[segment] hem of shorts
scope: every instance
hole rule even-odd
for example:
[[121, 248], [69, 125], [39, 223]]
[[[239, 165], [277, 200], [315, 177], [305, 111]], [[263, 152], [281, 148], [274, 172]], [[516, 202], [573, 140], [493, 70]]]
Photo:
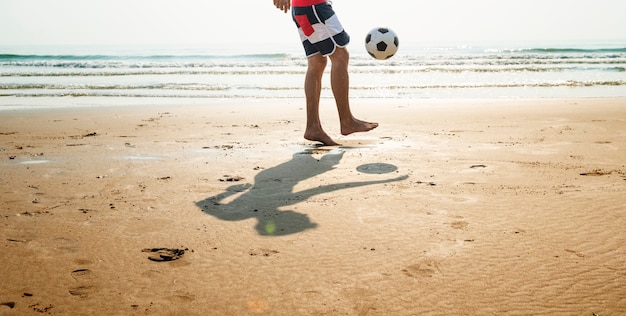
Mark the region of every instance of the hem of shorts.
[[336, 49], [339, 48], [344, 48], [348, 46], [346, 45], [335, 45], [334, 49], [329, 53], [327, 54], [322, 54], [322, 53], [318, 51], [306, 56], [308, 58], [312, 57], [316, 55], [320, 54], [324, 57], [326, 57], [330, 56], [335, 53]]
[[310, 58], [316, 55], [320, 54], [322, 53], [318, 51], [316, 52], [315, 52], [311, 54], [306, 56], [308, 58]]

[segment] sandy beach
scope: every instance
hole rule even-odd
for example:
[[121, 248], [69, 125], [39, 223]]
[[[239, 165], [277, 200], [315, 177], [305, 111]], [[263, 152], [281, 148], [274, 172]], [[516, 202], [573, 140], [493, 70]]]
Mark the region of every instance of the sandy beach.
[[0, 315], [543, 315], [624, 315], [626, 304], [626, 98], [571, 99], [353, 100], [355, 116], [382, 124], [370, 133], [339, 137], [335, 106], [327, 98], [322, 105], [324, 127], [343, 146], [322, 148], [302, 139], [305, 116], [302, 99], [250, 101], [238, 100], [217, 104], [95, 107], [10, 110], [0, 111], [0, 276]]

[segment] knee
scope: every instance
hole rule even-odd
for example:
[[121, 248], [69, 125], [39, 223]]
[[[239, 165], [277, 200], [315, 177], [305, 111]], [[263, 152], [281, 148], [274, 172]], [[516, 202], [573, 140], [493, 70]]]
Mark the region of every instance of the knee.
[[327, 58], [320, 55], [316, 55], [311, 57], [308, 59], [308, 66], [310, 70], [318, 72], [323, 72], [327, 64]]
[[349, 61], [350, 56], [348, 51], [346, 48], [338, 47], [335, 51], [330, 57], [333, 63], [338, 63], [347, 64]]

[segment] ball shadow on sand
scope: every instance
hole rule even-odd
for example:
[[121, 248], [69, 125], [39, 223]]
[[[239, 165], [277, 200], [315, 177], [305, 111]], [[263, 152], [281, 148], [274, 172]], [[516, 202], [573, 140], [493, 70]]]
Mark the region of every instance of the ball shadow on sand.
[[[317, 227], [317, 224], [311, 221], [308, 215], [289, 210], [280, 210], [280, 208], [304, 201], [313, 196], [345, 189], [405, 180], [409, 177], [405, 175], [392, 178], [372, 181], [348, 182], [325, 185], [300, 191], [294, 193], [294, 187], [301, 181], [312, 178], [332, 170], [342, 159], [344, 153], [341, 149], [338, 153], [332, 152], [327, 153], [318, 160], [312, 156], [310, 152], [297, 153], [293, 155], [291, 160], [270, 168], [262, 170], [254, 177], [254, 184], [243, 184], [230, 186], [224, 192], [197, 202], [196, 205], [206, 213], [222, 220], [229, 221], [238, 221], [253, 218], [257, 218], [256, 230], [260, 235], [277, 236], [293, 234]], [[235, 195], [239, 195], [231, 201], [226, 203], [221, 202]]]

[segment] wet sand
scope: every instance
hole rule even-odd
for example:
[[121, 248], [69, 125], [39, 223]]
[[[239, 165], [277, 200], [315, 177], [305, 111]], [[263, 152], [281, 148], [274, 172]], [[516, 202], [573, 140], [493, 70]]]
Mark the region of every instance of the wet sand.
[[596, 99], [484, 100], [353, 100], [353, 109], [358, 118], [380, 122], [380, 127], [368, 133], [339, 137], [337, 116], [331, 101], [326, 100], [321, 113], [326, 130], [343, 146], [321, 147], [302, 138], [305, 118], [302, 99], [185, 106], [175, 105], [14, 110], [0, 111], [0, 276], [0, 315], [425, 315], [559, 314], [572, 315], [619, 315], [626, 312], [626, 99]]

